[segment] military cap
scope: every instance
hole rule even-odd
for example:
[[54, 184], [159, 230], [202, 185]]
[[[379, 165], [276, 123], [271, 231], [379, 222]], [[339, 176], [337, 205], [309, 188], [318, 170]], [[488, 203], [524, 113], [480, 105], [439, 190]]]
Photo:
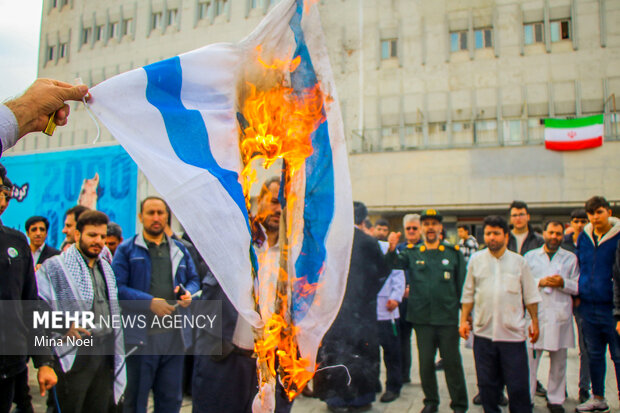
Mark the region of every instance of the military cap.
[[442, 222], [443, 218], [443, 216], [437, 210], [433, 209], [426, 209], [421, 212], [420, 217], [420, 221], [424, 221], [426, 219], [435, 219], [439, 221], [440, 222]]

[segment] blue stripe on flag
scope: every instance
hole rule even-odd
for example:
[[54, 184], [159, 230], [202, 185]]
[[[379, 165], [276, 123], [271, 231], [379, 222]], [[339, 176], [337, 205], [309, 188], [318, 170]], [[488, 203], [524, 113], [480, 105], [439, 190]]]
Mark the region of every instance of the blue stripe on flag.
[[[335, 206], [333, 161], [327, 122], [326, 119], [312, 135], [313, 154], [306, 160], [306, 180], [304, 214], [304, 234], [301, 252], [295, 264], [297, 280], [294, 284], [292, 302], [292, 313], [294, 322], [300, 322], [308, 311], [314, 299], [316, 289], [307, 290], [309, 284], [318, 283], [322, 274], [327, 253], [325, 243], [330, 224], [333, 218]], [[296, 13], [292, 18], [290, 23], [297, 45], [294, 57], [301, 56], [301, 63], [291, 75], [291, 80], [294, 91], [301, 93], [305, 89], [315, 86], [318, 80], [309, 53], [301, 24], [303, 9], [303, 0], [298, 0]]]
[[209, 171], [221, 184], [237, 205], [243, 214], [249, 229], [249, 219], [242, 188], [239, 182], [237, 173], [223, 168], [218, 165], [211, 152], [208, 133], [201, 114], [198, 110], [189, 110], [185, 108], [181, 100], [182, 78], [182, 70], [179, 57], [178, 56], [143, 67], [147, 75], [146, 97], [148, 102], [158, 109], [163, 118], [170, 143], [176, 154], [183, 162]]

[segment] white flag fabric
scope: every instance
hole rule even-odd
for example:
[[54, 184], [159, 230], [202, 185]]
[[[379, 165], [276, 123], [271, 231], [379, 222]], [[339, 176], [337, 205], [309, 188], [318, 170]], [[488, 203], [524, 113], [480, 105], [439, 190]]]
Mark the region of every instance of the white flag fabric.
[[295, 70], [286, 74], [291, 88], [298, 92], [318, 84], [329, 99], [324, 106], [325, 119], [312, 135], [313, 152], [292, 184], [295, 189], [295, 210], [291, 214], [299, 219], [293, 225], [299, 235], [290, 251], [291, 307], [294, 323], [300, 327], [298, 339], [301, 355], [314, 365], [319, 344], [338, 312], [346, 284], [353, 233], [352, 199], [343, 124], [318, 12], [316, 5], [304, 5], [304, 0], [282, 0], [247, 38], [236, 44], [215, 44], [122, 74], [105, 81], [91, 89], [91, 108], [138, 165], [156, 189], [168, 203], [238, 311], [252, 326], [261, 327], [265, 322], [256, 311], [252, 288], [252, 249], [248, 215], [239, 176], [242, 166], [239, 145], [240, 127], [238, 123], [239, 91], [252, 67], [256, 66], [256, 49], [260, 45], [261, 55], [301, 59]]

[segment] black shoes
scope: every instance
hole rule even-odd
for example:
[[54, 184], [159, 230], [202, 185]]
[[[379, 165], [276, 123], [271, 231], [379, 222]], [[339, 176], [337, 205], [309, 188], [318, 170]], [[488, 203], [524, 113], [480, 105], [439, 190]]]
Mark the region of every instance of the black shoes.
[[435, 413], [438, 411], [438, 407], [434, 405], [426, 405], [421, 411], [420, 413]]
[[565, 410], [563, 406], [559, 404], [552, 404], [548, 403], [547, 406], [548, 409], [550, 413], [565, 413]]
[[350, 413], [363, 412], [368, 411], [372, 409], [372, 404], [365, 404], [367, 405], [357, 406], [353, 406], [349, 407], [349, 411]]
[[536, 396], [542, 397], [546, 397], [547, 395], [547, 391], [544, 387], [540, 381], [537, 381], [535, 393]]
[[443, 370], [443, 359], [440, 359], [440, 360], [436, 362], [435, 367], [436, 370], [438, 371]]
[[380, 402], [384, 403], [388, 403], [393, 401], [397, 399], [399, 397], [399, 393], [396, 393], [388, 390], [381, 396], [380, 401]]
[[[508, 400], [506, 396], [502, 393], [499, 404], [500, 406], [504, 406], [504, 407], [508, 405]], [[480, 405], [482, 404], [480, 396], [480, 394], [479, 393], [475, 395], [472, 401], [474, 405]]]

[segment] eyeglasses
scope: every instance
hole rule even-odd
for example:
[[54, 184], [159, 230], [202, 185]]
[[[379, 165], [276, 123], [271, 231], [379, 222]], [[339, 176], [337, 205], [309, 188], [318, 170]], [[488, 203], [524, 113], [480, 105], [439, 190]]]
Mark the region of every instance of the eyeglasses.
[[519, 213], [517, 214], [511, 214], [510, 217], [515, 218], [523, 217], [527, 215], [526, 213]]
[[420, 228], [418, 227], [413, 226], [409, 226], [404, 228], [408, 231], [412, 231], [417, 230]]

